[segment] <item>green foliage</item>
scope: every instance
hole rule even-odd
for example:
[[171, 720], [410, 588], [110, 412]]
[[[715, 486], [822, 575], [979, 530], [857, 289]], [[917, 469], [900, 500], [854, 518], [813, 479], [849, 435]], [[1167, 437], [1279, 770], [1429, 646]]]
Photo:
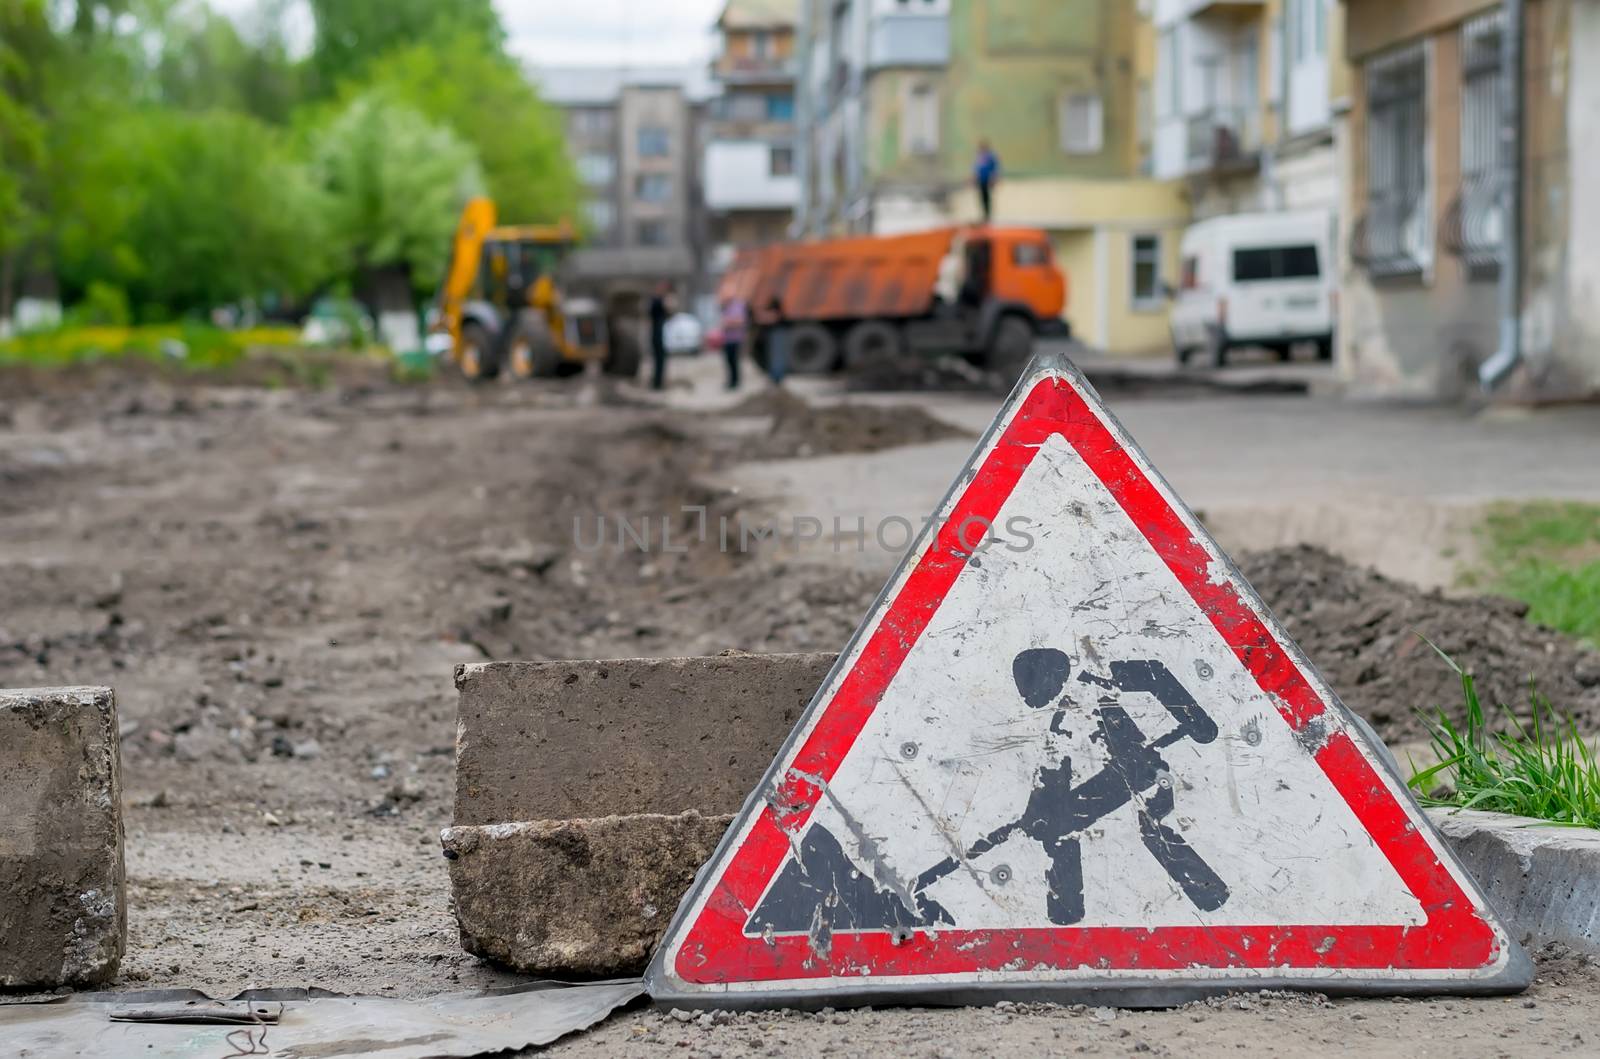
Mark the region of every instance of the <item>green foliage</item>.
[[1441, 710], [1430, 724], [1431, 744], [1436, 763], [1425, 769], [1414, 769], [1408, 785], [1430, 804], [1515, 814], [1569, 826], [1600, 827], [1600, 765], [1570, 718], [1559, 719], [1550, 704], [1530, 688], [1530, 718], [1525, 725], [1504, 705], [1511, 729], [1490, 733], [1472, 676], [1441, 652], [1441, 656], [1461, 678], [1465, 705], [1464, 721], [1458, 726]]
[[476, 150], [488, 192], [495, 200], [501, 220], [508, 223], [533, 223], [572, 218], [579, 200], [579, 184], [567, 154], [561, 116], [543, 102], [515, 63], [471, 34], [455, 33], [440, 43], [417, 44], [391, 53], [372, 65], [370, 83], [452, 129]]
[[329, 239], [342, 251], [341, 271], [347, 273], [389, 267], [405, 268], [417, 289], [428, 290], [440, 281], [460, 204], [482, 185], [473, 151], [447, 127], [435, 123], [382, 91], [373, 90], [353, 98], [313, 135], [312, 175], [329, 200]]
[[49, 24], [44, 0], [0, 0], [0, 254], [17, 251], [35, 236], [42, 214], [39, 202], [47, 153], [46, 103], [48, 92], [48, 72], [60, 49]]
[[284, 29], [285, 0], [259, 0], [255, 9], [248, 14], [243, 30], [230, 19], [203, 6], [183, 17], [171, 12], [164, 21], [161, 34], [162, 46], [152, 74], [162, 104], [189, 109], [225, 109], [243, 112], [275, 124], [287, 123], [304, 96], [304, 70], [290, 57]]
[[247, 115], [223, 111], [187, 112], [147, 108], [128, 113], [103, 135], [87, 159], [93, 170], [118, 173], [123, 186], [138, 190], [86, 208], [100, 215], [93, 227], [69, 225], [62, 231], [61, 260], [63, 273], [87, 286], [99, 280], [125, 288], [143, 319], [162, 319], [185, 311], [245, 300], [273, 291], [303, 291], [324, 276], [332, 263], [326, 236], [328, 205], [304, 166], [289, 154], [282, 134]]
[[568, 216], [578, 201], [577, 183], [564, 151], [560, 124], [508, 57], [492, 0], [312, 0], [316, 50], [299, 60], [286, 45], [285, 14], [299, 0], [259, 0], [230, 19], [200, 0], [0, 0], [0, 312], [26, 275], [52, 271], [80, 321], [160, 320], [205, 313], [216, 305], [251, 300], [298, 306], [341, 285], [369, 296], [409, 284], [425, 292], [438, 281], [461, 204], [469, 193], [492, 192], [507, 219], [534, 221]]
[[292, 346], [298, 343], [298, 331], [281, 328], [229, 331], [194, 322], [135, 327], [102, 327], [69, 325], [0, 342], [0, 366], [22, 364], [40, 367], [59, 367], [127, 357], [176, 364], [199, 371], [233, 366], [254, 349]]
[[1488, 570], [1477, 581], [1498, 592], [1528, 602], [1532, 620], [1600, 645], [1600, 505], [1572, 502], [1539, 501], [1534, 503], [1497, 505], [1484, 520], [1483, 533]]
[[127, 294], [123, 289], [95, 279], [89, 284], [82, 299], [70, 315], [70, 322], [89, 326], [112, 327], [128, 327], [132, 322], [132, 314]]
[[315, 47], [310, 63], [312, 77], [321, 92], [330, 93], [341, 84], [361, 79], [374, 58], [396, 49], [453, 36], [466, 36], [475, 41], [480, 51], [499, 53], [504, 43], [503, 31], [491, 0], [310, 0], [316, 26]]

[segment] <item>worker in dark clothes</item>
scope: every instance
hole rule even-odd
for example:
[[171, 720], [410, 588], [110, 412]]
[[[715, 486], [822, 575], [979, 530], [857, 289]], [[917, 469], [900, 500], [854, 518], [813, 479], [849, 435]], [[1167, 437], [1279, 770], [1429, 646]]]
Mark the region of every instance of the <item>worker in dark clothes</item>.
[[993, 190], [998, 181], [1000, 173], [1000, 161], [986, 139], [980, 141], [974, 167], [974, 180], [979, 198], [983, 222], [988, 223], [992, 216], [992, 200]]
[[651, 389], [662, 390], [665, 384], [667, 350], [665, 339], [665, 325], [674, 312], [674, 297], [671, 284], [663, 280], [649, 304], [650, 336], [652, 363], [652, 376]]

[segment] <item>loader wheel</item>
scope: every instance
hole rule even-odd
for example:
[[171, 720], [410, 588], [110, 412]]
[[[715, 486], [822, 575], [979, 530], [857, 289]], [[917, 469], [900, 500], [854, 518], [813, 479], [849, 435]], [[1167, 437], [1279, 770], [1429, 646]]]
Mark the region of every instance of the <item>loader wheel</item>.
[[987, 367], [1007, 390], [1015, 385], [1027, 368], [1033, 355], [1034, 335], [1033, 328], [1027, 320], [1018, 315], [1011, 314], [1002, 317], [996, 326], [989, 345], [987, 357]]
[[463, 376], [472, 381], [492, 380], [499, 375], [500, 366], [493, 342], [488, 333], [480, 324], [469, 322], [462, 326], [462, 338], [463, 348], [459, 362], [459, 367]]
[[635, 335], [624, 326], [613, 326], [608, 329], [611, 338], [609, 351], [603, 367], [605, 374], [622, 378], [634, 378], [638, 375], [642, 359], [641, 345]]
[[517, 329], [511, 344], [511, 371], [519, 378], [548, 378], [560, 375], [563, 362], [560, 351], [544, 322], [535, 316], [524, 315], [517, 325]]
[[838, 366], [839, 356], [838, 344], [831, 332], [821, 325], [808, 323], [794, 326], [790, 331], [788, 341], [788, 372], [795, 374], [826, 374]]

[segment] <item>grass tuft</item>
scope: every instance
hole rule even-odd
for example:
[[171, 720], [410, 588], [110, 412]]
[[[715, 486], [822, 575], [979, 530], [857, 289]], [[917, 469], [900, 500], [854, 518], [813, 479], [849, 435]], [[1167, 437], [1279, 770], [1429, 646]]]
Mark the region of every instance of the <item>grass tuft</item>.
[[1510, 723], [1508, 731], [1490, 732], [1472, 675], [1434, 646], [1461, 681], [1465, 702], [1465, 716], [1459, 725], [1441, 710], [1428, 723], [1436, 764], [1414, 772], [1408, 784], [1425, 804], [1483, 810], [1530, 817], [1565, 826], [1600, 828], [1600, 765], [1570, 717], [1559, 718], [1551, 704], [1530, 685], [1531, 714], [1525, 724], [1507, 706], [1500, 706]]

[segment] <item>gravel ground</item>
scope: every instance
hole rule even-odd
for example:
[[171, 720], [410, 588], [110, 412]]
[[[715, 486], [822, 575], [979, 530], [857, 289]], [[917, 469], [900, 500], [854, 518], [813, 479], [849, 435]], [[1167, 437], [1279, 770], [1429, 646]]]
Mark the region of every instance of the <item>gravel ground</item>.
[[[301, 985], [408, 997], [514, 981], [459, 951], [436, 834], [449, 818], [454, 728], [453, 664], [492, 657], [592, 657], [835, 648], [843, 643], [882, 580], [858, 570], [696, 544], [679, 551], [585, 550], [581, 540], [605, 519], [669, 518], [676, 541], [698, 517], [737, 519], [741, 499], [696, 484], [745, 453], [749, 416], [705, 417], [620, 399], [582, 379], [536, 387], [395, 386], [362, 371], [339, 372], [331, 389], [266, 388], [102, 371], [91, 377], [0, 379], [0, 686], [105, 682], [118, 689], [123, 723], [131, 933], [123, 986], [195, 986], [221, 996], [250, 986]], [[1349, 1042], [1375, 1054], [1509, 1054], [1592, 1049], [1600, 1034], [1594, 974], [1575, 961], [1552, 960], [1528, 1000], [1386, 1002], [1253, 997], [1154, 1014], [1047, 1008], [744, 1016], [708, 1025], [636, 1010], [557, 1050], [590, 1054], [804, 1055], [1137, 1052], [1208, 1054], [1245, 1049], [1330, 1052]], [[1355, 660], [1318, 658], [1317, 607], [1293, 602], [1296, 565], [1324, 583], [1352, 583], [1308, 557], [1268, 562], [1289, 622], [1337, 687], [1359, 704], [1343, 674], [1360, 671], [1359, 643], [1342, 627], [1324, 633]], [[876, 449], [939, 435], [922, 417], [909, 417], [902, 437], [890, 417], [875, 417], [859, 444]], [[1397, 639], [1368, 637], [1373, 659], [1393, 657]]]

